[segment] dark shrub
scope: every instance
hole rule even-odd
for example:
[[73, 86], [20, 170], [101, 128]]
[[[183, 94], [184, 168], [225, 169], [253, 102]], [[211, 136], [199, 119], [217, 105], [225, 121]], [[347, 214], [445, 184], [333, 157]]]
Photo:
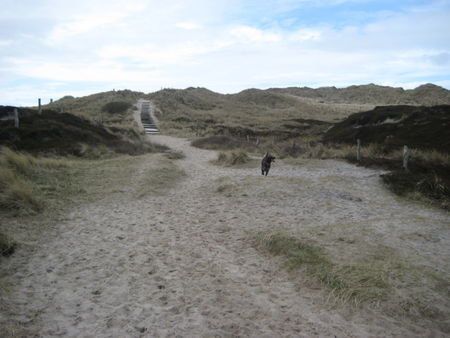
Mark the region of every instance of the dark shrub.
[[132, 104], [122, 101], [117, 101], [115, 102], [110, 102], [106, 104], [102, 107], [102, 111], [105, 112], [112, 114], [118, 114], [126, 112], [128, 109], [132, 107]]

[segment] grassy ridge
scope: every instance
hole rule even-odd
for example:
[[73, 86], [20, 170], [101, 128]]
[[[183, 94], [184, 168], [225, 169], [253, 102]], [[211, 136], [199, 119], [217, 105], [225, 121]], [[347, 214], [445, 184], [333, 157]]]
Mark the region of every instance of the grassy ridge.
[[280, 137], [298, 136], [306, 131], [317, 132], [317, 129], [321, 130], [326, 122], [316, 122], [316, 120], [325, 121], [332, 121], [373, 106], [345, 104], [321, 104], [312, 99], [297, 97], [291, 95], [274, 93], [252, 89], [233, 95], [224, 95], [212, 92], [203, 88], [189, 88], [185, 90], [164, 90], [149, 95], [150, 99], [155, 103], [162, 132], [185, 136], [194, 135], [227, 135], [243, 137], [260, 137], [276, 135]]
[[450, 140], [448, 126], [450, 123], [450, 104], [430, 107], [419, 106], [381, 106], [369, 111], [353, 114], [343, 121], [336, 124], [323, 135], [323, 141], [330, 143], [338, 143], [355, 144], [357, 139], [360, 139], [363, 144], [376, 144], [383, 145], [386, 152], [403, 147], [403, 145], [408, 145], [409, 147], [433, 150], [438, 150], [442, 152], [450, 152]]
[[340, 89], [333, 87], [328, 87], [315, 89], [307, 88], [273, 88], [265, 90], [249, 89], [236, 94], [224, 95], [216, 93], [204, 88], [188, 88], [184, 90], [166, 89], [147, 95], [158, 107], [163, 132], [181, 135], [196, 135], [207, 136], [211, 135], [252, 136], [276, 136], [282, 138], [303, 135], [307, 132], [312, 133], [323, 132], [323, 128], [317, 128], [318, 121], [323, 123], [340, 121], [353, 113], [371, 110], [377, 105], [407, 104], [412, 105], [425, 105], [450, 104], [450, 94], [448, 90], [435, 85], [427, 84], [412, 90], [371, 85], [359, 86], [352, 86]]
[[141, 133], [133, 116], [133, 106], [139, 98], [145, 97], [144, 93], [127, 90], [112, 91], [104, 92], [77, 98], [70, 96], [66, 96], [50, 104], [44, 105], [43, 108], [58, 111], [62, 109], [67, 112], [108, 128], [113, 132], [127, 137], [133, 139], [137, 139]]
[[[76, 98], [72, 96], [66, 96], [50, 104], [42, 106], [45, 108], [59, 111], [62, 107], [65, 112], [69, 112], [95, 122], [112, 123], [116, 120], [118, 120], [118, 116], [114, 116], [108, 113], [108, 112], [105, 108], [113, 102], [121, 102], [132, 105], [141, 97], [145, 95], [140, 92], [136, 92], [128, 90], [120, 90], [118, 91], [111, 91], [94, 94], [87, 96]], [[124, 122], [122, 118], [118, 122]]]
[[42, 115], [34, 114], [21, 119], [19, 129], [15, 128], [11, 121], [0, 121], [0, 143], [11, 148], [32, 153], [48, 153], [60, 155], [89, 156], [95, 156], [100, 153], [117, 153], [140, 154], [154, 150], [155, 146], [152, 146], [143, 142], [138, 134], [132, 138], [116, 134], [100, 125], [96, 125], [87, 120], [72, 114], [64, 113], [63, 114], [52, 111], [44, 111]]

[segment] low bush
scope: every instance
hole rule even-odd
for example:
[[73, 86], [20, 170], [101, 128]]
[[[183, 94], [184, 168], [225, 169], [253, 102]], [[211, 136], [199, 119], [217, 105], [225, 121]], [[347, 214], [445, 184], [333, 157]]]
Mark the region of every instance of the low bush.
[[383, 181], [386, 183], [393, 192], [401, 196], [405, 196], [416, 200], [424, 197], [434, 203], [446, 210], [450, 210], [450, 181], [448, 177], [439, 176], [435, 173], [419, 173], [407, 172], [403, 170], [396, 170], [382, 176]]
[[221, 152], [219, 153], [217, 159], [213, 163], [217, 164], [225, 166], [236, 166], [248, 163], [251, 160], [247, 153], [243, 150], [238, 150], [234, 151], [226, 152]]
[[0, 233], [0, 256], [9, 256], [13, 254], [16, 248], [16, 246], [17, 244], [8, 236], [4, 234]]
[[128, 102], [120, 101], [113, 101], [115, 102], [110, 102], [104, 105], [101, 110], [110, 114], [118, 114], [125, 113], [128, 109], [132, 107], [132, 106], [133, 105]]

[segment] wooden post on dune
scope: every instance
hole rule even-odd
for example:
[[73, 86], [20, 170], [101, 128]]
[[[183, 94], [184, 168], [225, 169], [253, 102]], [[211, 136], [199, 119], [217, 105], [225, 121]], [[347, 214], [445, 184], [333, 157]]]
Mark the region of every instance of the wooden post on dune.
[[41, 99], [42, 98], [38, 98], [38, 114], [40, 115], [42, 114]]
[[16, 108], [14, 108], [14, 114], [15, 128], [19, 128], [19, 116], [18, 109]]
[[361, 158], [361, 143], [360, 139], [357, 139], [357, 155], [356, 153], [357, 161], [359, 162]]
[[403, 169], [404, 167], [405, 171], [408, 171], [408, 164], [410, 153], [410, 149], [405, 145], [404, 144], [403, 153]]

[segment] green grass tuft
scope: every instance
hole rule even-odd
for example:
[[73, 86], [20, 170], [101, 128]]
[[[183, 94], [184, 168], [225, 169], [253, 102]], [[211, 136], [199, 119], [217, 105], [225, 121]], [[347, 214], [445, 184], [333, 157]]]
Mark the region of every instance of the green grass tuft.
[[147, 195], [162, 194], [168, 190], [176, 186], [186, 175], [185, 171], [179, 167], [166, 157], [160, 156], [155, 166], [146, 169], [141, 182], [140, 188], [138, 191], [138, 197], [142, 198]]
[[252, 160], [244, 150], [235, 150], [237, 151], [225, 152], [221, 152], [219, 153], [217, 158], [213, 163], [218, 165], [227, 166], [240, 166], [248, 163]]
[[9, 256], [14, 253], [16, 247], [16, 243], [8, 236], [2, 233], [0, 233], [0, 256]]
[[283, 231], [271, 231], [261, 233], [256, 236], [257, 247], [266, 250], [274, 255], [283, 257], [285, 266], [291, 271], [302, 270], [308, 276], [325, 286], [335, 297], [341, 301], [357, 304], [362, 303], [376, 303], [385, 299], [388, 294], [390, 287], [387, 282], [389, 274], [389, 270], [385, 264], [378, 264], [375, 262], [361, 261], [356, 264], [348, 265], [342, 265], [332, 262], [323, 249], [312, 244], [301, 240]]

